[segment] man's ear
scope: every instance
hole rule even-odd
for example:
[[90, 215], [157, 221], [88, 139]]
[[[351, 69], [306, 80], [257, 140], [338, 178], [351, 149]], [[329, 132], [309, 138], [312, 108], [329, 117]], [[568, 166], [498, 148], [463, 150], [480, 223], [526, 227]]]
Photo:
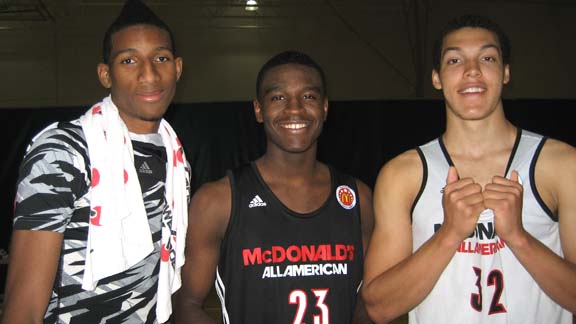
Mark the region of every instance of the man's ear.
[[180, 57], [176, 57], [178, 58], [175, 58], [176, 69], [177, 75], [177, 82], [180, 78], [182, 73], [183, 65], [183, 59]]
[[327, 97], [325, 97], [324, 100], [323, 108], [324, 112], [324, 121], [326, 121], [329, 109], [329, 101]]
[[262, 112], [262, 108], [260, 104], [258, 99], [254, 99], [253, 102], [254, 112], [258, 123], [263, 123], [264, 119], [263, 118]]
[[504, 71], [503, 84], [508, 84], [510, 80], [510, 66], [509, 64], [505, 64], [504, 67]]
[[433, 69], [432, 72], [432, 84], [435, 89], [440, 90], [442, 89], [442, 85], [438, 71], [435, 69]]
[[108, 89], [111, 88], [112, 84], [109, 65], [104, 63], [100, 63], [97, 67], [97, 71], [98, 77], [100, 82], [103, 87]]

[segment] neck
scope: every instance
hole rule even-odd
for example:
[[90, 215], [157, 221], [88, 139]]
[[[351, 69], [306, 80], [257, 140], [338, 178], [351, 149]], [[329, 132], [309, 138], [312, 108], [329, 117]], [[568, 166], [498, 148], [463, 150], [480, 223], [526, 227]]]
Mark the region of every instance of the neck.
[[127, 128], [131, 133], [140, 134], [151, 134], [158, 133], [159, 126], [161, 121], [159, 120], [149, 121], [131, 117], [119, 111], [119, 115], [124, 122]]
[[316, 147], [304, 153], [292, 153], [273, 151], [269, 151], [256, 161], [257, 166], [262, 174], [265, 174], [269, 177], [285, 179], [297, 181], [311, 179], [318, 171], [322, 163], [316, 160]]
[[470, 156], [481, 156], [496, 151], [512, 147], [516, 137], [516, 127], [503, 117], [490, 120], [466, 121], [460, 120], [456, 122], [447, 122], [446, 132], [443, 135], [443, 140], [446, 147], [451, 154], [465, 155]]
[[157, 122], [151, 125], [148, 124], [144, 125], [132, 125], [127, 129], [132, 133], [145, 135], [143, 134], [154, 134], [158, 133], [159, 126], [159, 122]]

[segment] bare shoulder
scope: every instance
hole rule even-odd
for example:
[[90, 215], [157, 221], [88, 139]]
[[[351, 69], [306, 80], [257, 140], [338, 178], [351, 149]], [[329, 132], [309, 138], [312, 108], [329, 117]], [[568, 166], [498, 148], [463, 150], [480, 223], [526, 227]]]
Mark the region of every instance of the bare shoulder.
[[395, 191], [406, 194], [413, 193], [415, 196], [421, 184], [423, 171], [422, 168], [422, 162], [418, 153], [414, 148], [397, 156], [386, 163], [381, 169], [378, 176], [375, 189], [375, 197], [383, 193], [381, 191], [394, 188]]
[[553, 139], [548, 139], [544, 145], [536, 163], [535, 172], [535, 181], [537, 189], [545, 203], [553, 212], [558, 213], [560, 209], [567, 209], [560, 206], [566, 205], [573, 200], [570, 196], [576, 191], [576, 149], [572, 146], [564, 142]]
[[576, 163], [576, 148], [570, 144], [554, 139], [547, 139], [545, 145], [543, 146], [539, 160], [539, 162], [552, 164], [556, 163], [560, 166], [564, 164], [568, 164], [573, 165], [576, 169], [575, 161]]
[[232, 202], [232, 196], [230, 183], [230, 179], [226, 176], [218, 180], [203, 184], [194, 194], [191, 201], [189, 209], [189, 230], [197, 229], [202, 231], [207, 230], [213, 233], [216, 232], [219, 237], [223, 237], [230, 217]]
[[220, 203], [222, 198], [223, 199], [231, 200], [231, 193], [230, 180], [228, 176], [221, 178], [221, 179], [203, 184], [193, 195], [193, 201], [197, 199], [197, 203], [207, 204], [216, 203]]
[[553, 139], [548, 139], [544, 145], [536, 164], [536, 172], [537, 182], [552, 180], [555, 181], [574, 180], [573, 176], [576, 176], [576, 149], [571, 145], [561, 141]]
[[359, 179], [355, 179], [355, 180], [360, 198], [361, 201], [371, 201], [372, 199], [372, 191], [370, 187], [365, 183]]

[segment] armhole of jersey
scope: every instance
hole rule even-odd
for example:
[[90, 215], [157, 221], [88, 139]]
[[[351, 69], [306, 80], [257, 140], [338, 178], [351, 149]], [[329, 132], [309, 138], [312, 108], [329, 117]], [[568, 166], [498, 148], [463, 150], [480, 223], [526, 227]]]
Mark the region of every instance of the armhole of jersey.
[[410, 212], [411, 222], [412, 220], [412, 216], [415, 208], [425, 188], [425, 186], [427, 182], [428, 170], [426, 160], [424, 155], [422, 151], [418, 146], [416, 150], [421, 160], [422, 164], [423, 171], [422, 174], [422, 181], [420, 189], [413, 202]]
[[506, 176], [510, 170], [513, 161], [519, 146], [521, 137], [522, 137], [522, 130], [521, 128], [517, 128], [515, 143], [514, 143], [504, 174], [505, 178]]
[[[342, 175], [338, 175], [342, 183], [345, 183], [349, 182], [357, 197], [357, 202], [356, 206], [358, 209], [358, 215], [360, 223], [361, 224], [362, 217], [361, 216], [361, 196], [359, 191], [358, 180], [354, 177], [349, 175], [345, 176], [349, 179], [346, 181]], [[337, 195], [333, 194], [336, 190], [338, 180], [333, 177], [332, 176], [334, 183], [333, 181], [331, 192], [332, 197], [329, 199], [335, 199]], [[336, 172], [332, 167], [331, 169], [331, 173]]]
[[239, 204], [238, 205], [237, 199], [239, 199], [238, 194], [236, 191], [236, 187], [235, 172], [229, 169], [226, 173], [229, 179], [230, 184], [231, 196], [231, 203], [230, 214], [228, 222], [222, 243], [222, 248], [233, 226], [233, 224], [236, 220], [236, 214], [237, 214], [236, 210]]
[[543, 137], [536, 150], [533, 157], [531, 162], [529, 174], [531, 186], [531, 189], [538, 203], [545, 212], [554, 222], [558, 222], [558, 216], [553, 213], [545, 203], [537, 190], [535, 179], [535, 167], [540, 154], [543, 147], [548, 137]]
[[[357, 210], [357, 214], [356, 216], [358, 220], [359, 225], [359, 234], [361, 238], [360, 240], [360, 244], [362, 248], [363, 252], [364, 250], [364, 246], [362, 239], [363, 234], [362, 231], [362, 223], [363, 225], [362, 219], [361, 198], [361, 196], [358, 187], [359, 189], [358, 183], [356, 178], [352, 176], [350, 176], [351, 185], [353, 186], [353, 190], [357, 193], [357, 204], [356, 206]], [[334, 199], [334, 194], [332, 199]], [[333, 192], [335, 189], [334, 187]]]

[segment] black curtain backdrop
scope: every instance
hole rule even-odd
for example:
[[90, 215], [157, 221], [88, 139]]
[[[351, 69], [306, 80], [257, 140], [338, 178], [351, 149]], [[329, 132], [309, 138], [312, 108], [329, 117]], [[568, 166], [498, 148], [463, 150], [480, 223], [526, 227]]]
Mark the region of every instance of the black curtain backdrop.
[[[444, 102], [439, 100], [404, 100], [400, 101], [347, 101], [331, 102], [327, 121], [319, 142], [318, 159], [354, 176], [372, 187], [381, 165], [398, 154], [439, 136], [445, 127]], [[262, 127], [256, 123], [251, 101], [222, 103], [178, 104], [171, 107], [166, 116], [179, 135], [193, 170], [193, 189], [205, 182], [215, 180], [225, 175], [226, 170], [259, 157], [265, 151], [265, 138]], [[14, 196], [19, 164], [30, 139], [40, 130], [54, 121], [75, 119], [84, 112], [86, 107], [2, 109], [3, 124], [0, 134], [6, 141], [6, 148], [0, 167], [0, 182], [4, 190], [0, 198], [0, 209], [2, 213], [0, 224], [0, 248], [8, 249], [10, 236]], [[576, 107], [576, 100], [505, 100], [504, 105], [507, 116], [515, 125], [576, 145], [573, 118]], [[3, 279], [0, 272], [0, 292]]]

